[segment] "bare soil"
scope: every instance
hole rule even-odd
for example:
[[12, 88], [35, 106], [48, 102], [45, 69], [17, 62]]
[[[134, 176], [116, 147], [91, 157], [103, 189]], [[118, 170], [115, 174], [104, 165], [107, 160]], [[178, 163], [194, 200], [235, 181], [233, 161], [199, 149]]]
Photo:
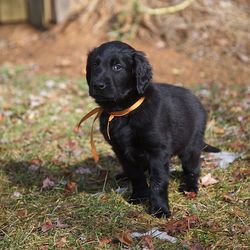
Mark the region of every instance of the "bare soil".
[[[49, 31], [39, 31], [26, 24], [12, 25], [5, 25], [0, 27], [0, 61], [2, 65], [7, 64], [14, 64], [29, 65], [31, 72], [38, 74], [69, 76], [73, 78], [78, 78], [82, 76], [84, 71], [88, 51], [103, 42], [111, 40], [105, 32], [93, 33], [89, 25], [80, 26], [78, 22], [72, 22], [64, 32], [57, 32], [56, 28]], [[145, 52], [149, 59], [153, 67], [154, 73], [154, 79], [157, 81], [174, 83], [186, 85], [196, 85], [202, 83], [214, 83], [218, 82], [226, 84], [247, 84], [249, 80], [249, 75], [250, 71], [249, 62], [243, 62], [240, 58], [236, 58], [226, 54], [221, 53], [217, 60], [208, 57], [192, 58], [192, 48], [186, 54], [187, 48], [183, 51], [178, 51], [173, 48], [162, 46], [161, 41], [154, 39], [136, 38], [127, 42], [137, 49]], [[219, 50], [216, 43], [214, 47], [209, 49]]]

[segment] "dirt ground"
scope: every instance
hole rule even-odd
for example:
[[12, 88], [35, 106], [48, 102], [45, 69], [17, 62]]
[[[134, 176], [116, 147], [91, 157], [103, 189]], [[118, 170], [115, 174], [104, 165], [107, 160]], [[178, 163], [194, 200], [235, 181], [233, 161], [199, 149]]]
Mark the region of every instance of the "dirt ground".
[[[73, 79], [81, 77], [83, 68], [85, 68], [87, 52], [92, 48], [110, 39], [105, 33], [100, 32], [96, 33], [92, 32], [89, 25], [81, 26], [77, 23], [72, 23], [64, 32], [56, 33], [56, 27], [49, 31], [39, 31], [26, 24], [12, 25], [5, 25], [0, 27], [0, 61], [2, 65], [15, 65], [17, 64], [28, 65], [31, 73], [38, 74], [65, 76], [71, 76]], [[197, 85], [201, 83], [205, 83], [212, 84], [218, 82], [226, 84], [247, 84], [249, 81], [249, 75], [250, 71], [249, 62], [244, 62], [235, 57], [231, 57], [226, 54], [222, 54], [215, 60], [206, 56], [195, 59], [192, 58], [192, 50], [189, 51], [189, 55], [183, 51], [178, 51], [172, 48], [163, 46], [159, 40], [155, 39], [148, 40], [138, 38], [131, 41], [126, 41], [139, 50], [144, 51], [147, 55], [153, 67], [154, 73], [154, 79], [157, 81], [181, 84], [186, 85]]]

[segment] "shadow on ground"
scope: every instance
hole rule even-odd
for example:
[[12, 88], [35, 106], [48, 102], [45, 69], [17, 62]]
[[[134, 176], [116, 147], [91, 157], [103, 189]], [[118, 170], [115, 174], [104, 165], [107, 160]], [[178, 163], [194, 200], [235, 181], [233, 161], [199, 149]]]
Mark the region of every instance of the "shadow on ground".
[[115, 176], [119, 173], [119, 165], [115, 158], [108, 156], [100, 158], [100, 165], [96, 165], [91, 158], [81, 161], [76, 164], [67, 166], [58, 164], [56, 166], [54, 162], [45, 162], [40, 165], [38, 164], [33, 164], [27, 161], [16, 161], [12, 160], [8, 161], [0, 161], [0, 165], [10, 182], [15, 186], [19, 186], [28, 189], [32, 189], [36, 188], [39, 190], [43, 190], [43, 181], [48, 178], [55, 183], [55, 187], [64, 188], [67, 182], [75, 182], [78, 188], [78, 192], [83, 192], [92, 193], [104, 191], [109, 191], [112, 189], [116, 189], [121, 185], [116, 180]]
[[[68, 182], [72, 182], [76, 183], [78, 192], [84, 192], [92, 194], [104, 191], [109, 192], [116, 189], [129, 186], [128, 182], [126, 178], [117, 178], [118, 175], [122, 173], [121, 168], [117, 160], [111, 156], [102, 156], [100, 159], [100, 165], [96, 165], [92, 158], [87, 158], [86, 160], [78, 162], [77, 164], [61, 167], [60, 165], [56, 165], [52, 162], [45, 162], [40, 165], [33, 164], [27, 161], [0, 161], [1, 168], [7, 176], [9, 180], [14, 186], [18, 186], [30, 190], [30, 189], [39, 191], [49, 189], [49, 188], [43, 186], [43, 181], [47, 178], [55, 183], [56, 188], [63, 189]], [[170, 175], [172, 179], [180, 179], [181, 175], [181, 171], [171, 171]]]

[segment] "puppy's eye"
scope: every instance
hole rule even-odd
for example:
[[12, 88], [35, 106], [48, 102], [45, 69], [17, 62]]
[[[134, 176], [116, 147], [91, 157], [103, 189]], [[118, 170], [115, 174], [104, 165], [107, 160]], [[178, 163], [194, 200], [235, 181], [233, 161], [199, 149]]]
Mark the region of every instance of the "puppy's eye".
[[113, 65], [112, 68], [113, 70], [117, 72], [121, 70], [122, 68], [123, 67], [119, 64], [115, 64], [117, 65]]

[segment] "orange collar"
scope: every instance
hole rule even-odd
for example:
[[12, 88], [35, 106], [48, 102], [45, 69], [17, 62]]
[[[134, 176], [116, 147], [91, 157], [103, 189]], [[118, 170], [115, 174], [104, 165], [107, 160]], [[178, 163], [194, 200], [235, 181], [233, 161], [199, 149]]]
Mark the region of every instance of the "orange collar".
[[[100, 116], [103, 111], [104, 110], [100, 107], [97, 107], [88, 113], [81, 119], [76, 128], [76, 129], [78, 132], [82, 122], [83, 122], [95, 114], [97, 114], [96, 115], [93, 121], [91, 129], [91, 139], [90, 141], [91, 145], [91, 149], [93, 157], [96, 163], [99, 161], [99, 157], [96, 150], [95, 144], [93, 138], [93, 127], [94, 123]], [[107, 126], [107, 134], [110, 141], [111, 137], [110, 139], [109, 127], [110, 123], [115, 117], [119, 117], [124, 116], [128, 114], [136, 109], [142, 104], [145, 99], [145, 97], [141, 97], [140, 99], [131, 106], [128, 108], [120, 111], [110, 112], [109, 115]]]

